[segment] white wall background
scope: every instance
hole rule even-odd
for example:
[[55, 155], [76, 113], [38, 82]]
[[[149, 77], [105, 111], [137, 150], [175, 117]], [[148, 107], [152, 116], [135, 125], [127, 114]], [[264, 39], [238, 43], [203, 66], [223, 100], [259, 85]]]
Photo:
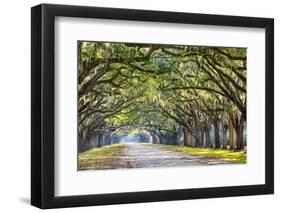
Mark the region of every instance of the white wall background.
[[[40, 210], [29, 205], [30, 189], [30, 7], [43, 2], [35, 0], [23, 1], [17, 0], [1, 1], [0, 14], [0, 44], [0, 95], [1, 99], [0, 106], [0, 170], [0, 212], [39, 212]], [[144, 0], [140, 1], [120, 0], [78, 0], [65, 0], [51, 1], [45, 0], [44, 3], [75, 4], [94, 6], [117, 7], [142, 9], [175, 11], [201, 13], [268, 17], [275, 18], [275, 60], [275, 132], [279, 133], [281, 125], [280, 119], [281, 107], [280, 85], [281, 75], [278, 71], [281, 67], [278, 57], [281, 53], [280, 39], [281, 35], [281, 15], [278, 1], [269, 0], [260, 2], [240, 0], [230, 1], [220, 0], [190, 1], [184, 0], [162, 1]], [[277, 212], [281, 207], [281, 170], [280, 166], [281, 156], [280, 134], [275, 135], [275, 195], [255, 196], [230, 198], [208, 199], [181, 201], [118, 205], [50, 210], [52, 212], [90, 212], [94, 211], [103, 212], [174, 212], [204, 212], [213, 213], [226, 212], [230, 213], [239, 211], [246, 212]]]

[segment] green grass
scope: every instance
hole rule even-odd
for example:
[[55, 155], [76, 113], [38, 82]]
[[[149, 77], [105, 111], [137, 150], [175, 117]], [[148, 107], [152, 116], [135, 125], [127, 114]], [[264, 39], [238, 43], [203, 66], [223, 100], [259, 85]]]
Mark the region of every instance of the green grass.
[[[102, 162], [104, 162], [111, 163], [107, 161], [109, 160], [113, 157], [119, 155], [120, 151], [124, 146], [124, 144], [113, 144], [115, 145], [111, 145], [98, 148], [94, 148], [83, 153], [79, 154], [79, 170], [87, 169], [88, 168], [93, 166], [93, 164], [97, 164], [97, 161]], [[96, 166], [100, 166], [102, 167], [104, 165], [94, 165]]]
[[213, 157], [232, 163], [239, 164], [243, 164], [247, 162], [247, 155], [245, 151], [235, 151], [219, 149], [215, 149], [195, 148], [182, 146], [162, 145], [154, 145], [156, 146], [160, 146], [161, 149], [166, 150], [171, 150], [184, 153], [186, 154], [202, 156]]

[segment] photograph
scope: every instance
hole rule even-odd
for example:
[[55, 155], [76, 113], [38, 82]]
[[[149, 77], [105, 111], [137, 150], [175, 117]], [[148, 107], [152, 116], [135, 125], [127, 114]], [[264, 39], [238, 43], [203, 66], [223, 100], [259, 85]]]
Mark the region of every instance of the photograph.
[[133, 43], [127, 43], [104, 41], [77, 41], [77, 129], [78, 133], [77, 152], [78, 171], [91, 170], [126, 169], [165, 167], [172, 167], [228, 165], [247, 164], [247, 47], [232, 47], [167, 44]]
[[[45, 3], [32, 6], [30, 15], [31, 19], [30, 37], [31, 45], [30, 93], [31, 106], [30, 175], [30, 204], [42, 209], [123, 204], [153, 202], [157, 205], [164, 201], [194, 200], [213, 198], [210, 202], [218, 212], [217, 203], [224, 203], [221, 209], [238, 210], [230, 207], [232, 198], [221, 200], [217, 198], [245, 196], [238, 201], [245, 210], [252, 211], [258, 198], [247, 196], [274, 194], [274, 22], [274, 18], [270, 17], [273, 10], [265, 10], [261, 13], [253, 13], [253, 4], [245, 13], [215, 10], [213, 1], [201, 11], [180, 7], [181, 11], [172, 7], [160, 8], [164, 4], [140, 8], [123, 6], [71, 5]], [[5, 53], [15, 62], [15, 48], [11, 48], [12, 54]], [[211, 211], [208, 204], [203, 206], [205, 211]], [[193, 209], [197, 212], [198, 204], [197, 200]], [[267, 209], [268, 205], [262, 206], [255, 209]], [[20, 104], [7, 104], [17, 108]], [[13, 42], [19, 46], [25, 42]], [[192, 207], [193, 201], [187, 204]], [[13, 93], [7, 92], [8, 97]]]

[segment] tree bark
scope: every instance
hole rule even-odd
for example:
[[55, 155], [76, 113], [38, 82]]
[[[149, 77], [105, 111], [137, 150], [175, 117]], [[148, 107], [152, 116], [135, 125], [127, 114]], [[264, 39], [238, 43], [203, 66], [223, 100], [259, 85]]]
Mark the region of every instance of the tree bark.
[[103, 137], [104, 136], [99, 134], [97, 138], [97, 147], [102, 147]]
[[226, 143], [227, 137], [226, 138], [227, 134], [228, 127], [225, 123], [223, 126], [222, 133], [222, 149], [226, 149], [227, 147]]
[[201, 132], [198, 132], [196, 140], [197, 145], [196, 143], [196, 147], [203, 147], [204, 139], [204, 135], [203, 131], [199, 131]]
[[206, 148], [210, 148], [211, 146], [211, 142], [210, 131], [207, 127], [205, 130], [205, 143], [204, 147]]
[[188, 140], [187, 138], [188, 142], [188, 146], [192, 146], [192, 139], [190, 134], [188, 134]]
[[192, 147], [196, 147], [197, 143], [196, 139], [193, 135], [189, 134], [190, 136], [190, 142]]
[[236, 136], [237, 136], [236, 139], [236, 150], [239, 150], [244, 149], [243, 136], [244, 124], [243, 120], [242, 122], [240, 121], [241, 123], [235, 128]]
[[172, 139], [171, 143], [172, 141], [172, 145], [177, 145], [177, 135], [175, 132], [173, 135], [172, 133], [172, 136], [171, 141]]
[[188, 135], [188, 131], [186, 127], [184, 127], [183, 130], [184, 142], [184, 146], [188, 146], [189, 145], [188, 142], [189, 144], [188, 137], [189, 139]]
[[160, 144], [160, 140], [158, 136], [156, 134], [152, 134], [152, 143], [155, 144]]
[[233, 115], [231, 118], [232, 123], [235, 130], [236, 136], [236, 150], [240, 150], [244, 148], [243, 139], [244, 122], [244, 118], [243, 115], [239, 116], [239, 114], [236, 114], [235, 117]]
[[234, 149], [236, 148], [235, 139], [235, 132], [234, 127], [232, 121], [233, 114], [231, 111], [229, 114], [229, 131], [230, 145], [230, 149]]
[[221, 148], [220, 138], [219, 131], [219, 126], [217, 118], [215, 121], [214, 119], [213, 125], [214, 123], [215, 135], [215, 148]]

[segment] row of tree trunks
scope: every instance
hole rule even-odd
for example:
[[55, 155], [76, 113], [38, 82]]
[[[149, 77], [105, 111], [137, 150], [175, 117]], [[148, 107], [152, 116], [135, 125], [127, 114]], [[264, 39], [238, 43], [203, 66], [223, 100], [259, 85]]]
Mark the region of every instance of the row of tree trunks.
[[80, 153], [88, 150], [94, 148], [96, 148], [108, 145], [115, 144], [120, 142], [120, 138], [119, 137], [112, 134], [107, 133], [101, 134], [103, 133], [95, 133], [97, 132], [90, 134], [87, 138], [83, 139], [84, 138], [80, 137], [78, 145], [78, 152]]
[[[229, 132], [229, 148], [232, 149], [240, 150], [244, 148], [243, 138], [243, 134], [245, 123], [243, 116], [239, 116], [239, 115], [231, 112], [229, 115], [229, 119], [225, 121], [222, 121], [218, 119], [213, 120], [214, 136], [214, 145], [211, 144], [210, 128], [208, 125], [204, 126], [196, 132], [189, 132], [189, 129], [186, 127], [182, 127], [183, 143], [184, 146], [197, 147], [210, 148], [210, 147], [227, 149], [227, 132]], [[120, 142], [120, 138], [112, 133], [114, 132], [108, 133], [92, 132], [86, 139], [80, 138], [78, 146], [78, 151], [82, 152], [92, 148], [100, 147]], [[151, 141], [154, 145], [155, 144], [180, 145], [179, 139], [181, 134], [175, 131], [174, 133], [170, 132], [163, 133], [155, 129], [150, 131]]]
[[189, 133], [188, 129], [185, 126], [183, 129], [184, 143], [183, 141], [184, 146], [188, 146], [195, 147], [201, 146], [202, 143], [200, 142], [201, 136], [200, 139], [193, 136], [193, 135]]
[[186, 127], [183, 127], [183, 146], [200, 147], [208, 148], [212, 147], [217, 148], [227, 149], [227, 134], [229, 131], [229, 149], [238, 150], [244, 149], [243, 134], [245, 126], [245, 122], [243, 116], [239, 116], [233, 113], [229, 113], [229, 119], [224, 121], [217, 119], [213, 120], [214, 136], [214, 143], [212, 146], [211, 144], [210, 127], [206, 126], [203, 129], [191, 134]]
[[162, 130], [154, 128], [150, 128], [146, 129], [149, 133], [151, 137], [151, 140], [152, 144], [158, 144], [175, 145], [180, 145], [180, 139], [179, 141], [181, 134], [181, 129], [176, 129], [178, 128], [174, 127], [173, 130], [169, 131]]
[[179, 135], [177, 134], [162, 134], [158, 132], [156, 134], [156, 131], [154, 131], [150, 133], [151, 135], [152, 140], [152, 144], [157, 144], [174, 145], [179, 145], [178, 138], [179, 140]]

